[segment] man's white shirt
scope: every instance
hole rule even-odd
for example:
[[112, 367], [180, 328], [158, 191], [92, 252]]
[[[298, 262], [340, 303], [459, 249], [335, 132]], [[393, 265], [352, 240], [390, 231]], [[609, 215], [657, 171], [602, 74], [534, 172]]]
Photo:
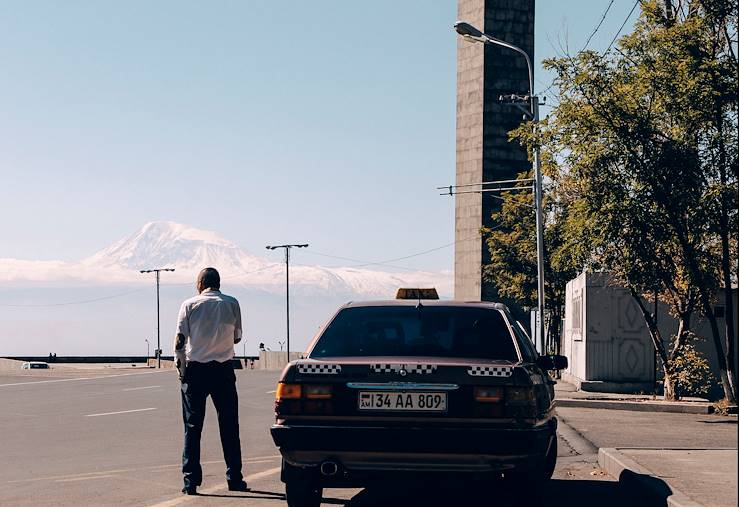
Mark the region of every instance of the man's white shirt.
[[234, 357], [234, 344], [242, 338], [242, 328], [241, 311], [238, 301], [233, 297], [223, 294], [218, 290], [205, 289], [202, 293], [187, 300], [181, 306], [178, 318], [177, 331], [186, 337], [185, 355], [188, 362], [198, 362], [203, 363], [211, 361], [226, 362]]

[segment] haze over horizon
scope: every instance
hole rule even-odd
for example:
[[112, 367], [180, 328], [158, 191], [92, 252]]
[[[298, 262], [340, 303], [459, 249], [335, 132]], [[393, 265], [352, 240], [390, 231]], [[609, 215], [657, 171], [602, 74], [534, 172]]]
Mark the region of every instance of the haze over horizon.
[[[384, 295], [401, 280], [438, 282], [442, 293], [450, 296], [454, 233], [454, 199], [437, 195], [436, 187], [453, 183], [455, 160], [456, 4], [455, 0], [358, 3], [248, 2], [207, 5], [192, 0], [101, 4], [9, 1], [0, 5], [0, 56], [7, 79], [0, 80], [2, 119], [0, 123], [0, 198], [5, 212], [0, 214], [0, 352], [20, 349], [46, 354], [67, 347], [68, 353], [111, 351], [134, 354], [153, 330], [153, 280], [95, 255], [145, 223], [161, 218], [216, 233], [239, 249], [219, 248], [254, 285], [241, 287], [252, 311], [246, 325], [252, 337], [275, 340], [283, 334], [282, 253], [263, 250], [267, 243], [306, 242], [312, 247], [294, 255], [296, 294], [304, 289], [314, 295], [293, 303], [315, 305], [295, 312], [296, 335], [309, 336], [347, 297]], [[567, 48], [605, 49], [632, 7], [624, 2], [570, 0], [537, 4], [535, 63], [536, 89], [551, 95], [551, 77], [539, 63]], [[190, 296], [195, 269], [209, 258], [201, 251], [164, 278], [162, 336], [166, 336], [179, 299]], [[146, 260], [155, 265], [164, 260], [152, 247]], [[399, 26], [418, 35], [398, 34]], [[315, 299], [318, 289], [330, 297]]]
[[[0, 259], [0, 355], [45, 355], [50, 352], [65, 355], [143, 355], [140, 341], [147, 339], [153, 344], [156, 329], [153, 276], [140, 273], [141, 268], [164, 267], [176, 269], [162, 274], [161, 306], [163, 349], [168, 352], [179, 303], [193, 294], [195, 277], [202, 267], [211, 266], [221, 271], [223, 290], [238, 297], [245, 317], [247, 346], [255, 354], [259, 341], [276, 350], [284, 329], [285, 265], [247, 252], [215, 233], [172, 222], [148, 222], [134, 233], [77, 262]], [[388, 271], [362, 266], [333, 267], [293, 264], [291, 268], [291, 324], [296, 350], [301, 350], [315, 331], [341, 304], [354, 299], [390, 299], [400, 286], [435, 286], [444, 298], [452, 294], [452, 272]]]

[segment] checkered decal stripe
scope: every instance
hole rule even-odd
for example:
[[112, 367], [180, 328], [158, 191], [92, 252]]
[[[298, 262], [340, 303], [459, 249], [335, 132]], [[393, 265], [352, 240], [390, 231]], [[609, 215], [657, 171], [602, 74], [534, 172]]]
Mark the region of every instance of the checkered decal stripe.
[[513, 367], [472, 366], [468, 368], [467, 373], [472, 376], [485, 376], [506, 377], [510, 377], [513, 373]]
[[408, 373], [423, 374], [431, 374], [437, 369], [437, 365], [425, 364], [411, 364], [407, 365], [399, 364], [371, 364], [371, 370], [376, 373], [398, 373], [404, 368]]
[[400, 371], [403, 367], [403, 365], [397, 364], [372, 364], [370, 368], [373, 372], [378, 373], [396, 373]]
[[421, 364], [417, 365], [411, 365], [407, 368], [409, 372], [413, 373], [422, 374], [431, 374], [436, 370], [437, 366], [428, 364]]
[[307, 363], [309, 364], [298, 364], [297, 367], [299, 373], [306, 374], [341, 374], [341, 366], [336, 364]]

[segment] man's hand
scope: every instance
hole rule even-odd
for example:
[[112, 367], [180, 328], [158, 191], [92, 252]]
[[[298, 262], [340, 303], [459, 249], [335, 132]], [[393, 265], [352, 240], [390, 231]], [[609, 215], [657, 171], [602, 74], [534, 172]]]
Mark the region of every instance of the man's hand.
[[174, 345], [175, 363], [175, 367], [177, 368], [180, 381], [184, 381], [185, 375], [186, 366], [185, 345], [186, 340], [184, 335], [179, 332], [176, 336]]

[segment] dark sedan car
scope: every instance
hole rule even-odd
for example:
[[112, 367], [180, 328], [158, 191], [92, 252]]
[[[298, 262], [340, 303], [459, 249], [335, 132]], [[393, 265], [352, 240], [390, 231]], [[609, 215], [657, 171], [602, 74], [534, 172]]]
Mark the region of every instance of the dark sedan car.
[[289, 506], [318, 506], [323, 487], [363, 487], [379, 481], [409, 481], [433, 477], [435, 481], [492, 475], [512, 480], [524, 479], [534, 489], [553, 475], [557, 453], [552, 381], [546, 371], [564, 368], [567, 360], [561, 356], [538, 356], [529, 338], [522, 331], [503, 304], [410, 300], [396, 300], [345, 304], [309, 346], [305, 359], [290, 363], [281, 374], [276, 393], [276, 423], [270, 431], [283, 457], [282, 479], [286, 485]]

